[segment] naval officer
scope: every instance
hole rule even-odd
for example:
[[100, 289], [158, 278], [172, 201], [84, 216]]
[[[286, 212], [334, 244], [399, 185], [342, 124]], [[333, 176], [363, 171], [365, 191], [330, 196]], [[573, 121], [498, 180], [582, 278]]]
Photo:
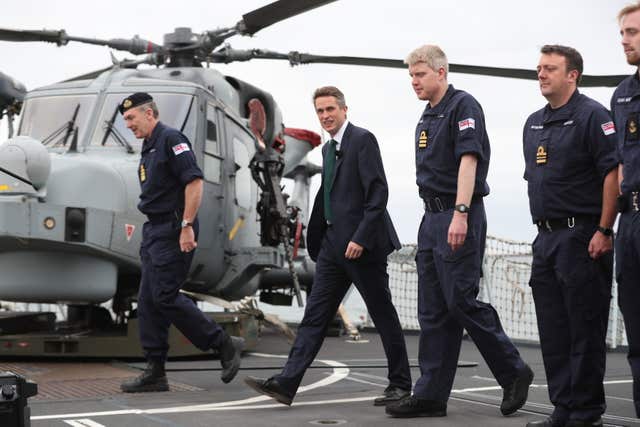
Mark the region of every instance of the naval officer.
[[[618, 171], [620, 188], [619, 209], [621, 213], [615, 246], [616, 252], [616, 276], [618, 287], [618, 303], [623, 315], [628, 345], [628, 360], [633, 378], [633, 398], [637, 417], [640, 417], [640, 303], [640, 227], [640, 72], [639, 68], [623, 81], [616, 89], [611, 100], [611, 109], [617, 130], [619, 163]], [[620, 10], [618, 20], [620, 27], [621, 40], [627, 62], [631, 65], [640, 66], [640, 2], [636, 2]]]
[[203, 187], [202, 173], [197, 164], [190, 142], [182, 133], [163, 124], [158, 118], [159, 112], [151, 96], [146, 93], [135, 93], [121, 101], [119, 108], [126, 124], [136, 137], [144, 139], [138, 173], [141, 189], [139, 209], [149, 220], [144, 224], [141, 248], [142, 273], [137, 304], [141, 344], [148, 363], [142, 375], [121, 384], [121, 389], [125, 392], [165, 391], [169, 389], [164, 367], [168, 351], [168, 330], [172, 324], [197, 347], [203, 351], [214, 349], [219, 350], [222, 367], [221, 378], [226, 384], [235, 377], [240, 365], [240, 355], [244, 342], [242, 338], [229, 336], [221, 327], [202, 313], [192, 300], [180, 293], [180, 288], [186, 279], [197, 244], [198, 223], [197, 214], [201, 202]]
[[540, 91], [549, 103], [528, 117], [523, 130], [523, 146], [531, 216], [539, 231], [532, 245], [533, 255], [530, 284], [535, 305], [544, 365], [547, 377], [549, 398], [554, 406], [554, 412], [545, 420], [528, 422], [527, 427], [602, 426], [601, 416], [606, 408], [603, 383], [606, 357], [606, 335], [611, 293], [613, 260], [611, 228], [616, 216], [617, 175], [616, 130], [608, 112], [602, 105], [582, 94], [577, 89], [583, 69], [582, 57], [574, 48], [557, 45], [544, 45], [537, 69]]
[[448, 63], [445, 53], [436, 45], [427, 45], [414, 50], [406, 60], [417, 97], [428, 102], [416, 128], [415, 143], [417, 182], [420, 197], [424, 200], [425, 211], [418, 233], [418, 251], [416, 257], [418, 276], [418, 315], [421, 331], [418, 357], [421, 374], [413, 389], [413, 395], [386, 407], [386, 413], [394, 417], [446, 416], [446, 410], [455, 375], [461, 344], [463, 328], [467, 330], [503, 390], [503, 398], [500, 409], [505, 416], [524, 406], [533, 374], [503, 330], [499, 317], [491, 305], [477, 300], [486, 235], [486, 221], [483, 199], [490, 191], [486, 181], [490, 155], [490, 148], [481, 105], [470, 95], [447, 84]]

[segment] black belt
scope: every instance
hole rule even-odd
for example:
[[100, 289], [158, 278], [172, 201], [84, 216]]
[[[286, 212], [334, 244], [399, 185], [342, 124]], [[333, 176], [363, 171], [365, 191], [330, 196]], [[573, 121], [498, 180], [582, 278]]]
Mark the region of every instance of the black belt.
[[[423, 197], [424, 207], [425, 211], [432, 212], [442, 212], [446, 210], [453, 209], [456, 204], [456, 196], [452, 195], [438, 195], [440, 196], [427, 197]], [[482, 200], [482, 196], [475, 196], [475, 194], [472, 198], [471, 203], [472, 204]]]
[[617, 199], [617, 204], [618, 210], [621, 214], [627, 211], [640, 212], [640, 191], [633, 191], [620, 195]]
[[169, 212], [171, 213], [153, 214], [148, 214], [147, 216], [149, 221], [153, 224], [160, 224], [179, 220], [179, 216], [178, 216], [177, 212]]
[[534, 223], [538, 228], [539, 231], [550, 232], [559, 230], [564, 229], [573, 228], [577, 225], [590, 224], [599, 223], [599, 218], [595, 216], [571, 216], [573, 217], [561, 218], [549, 219], [545, 219], [534, 221]]

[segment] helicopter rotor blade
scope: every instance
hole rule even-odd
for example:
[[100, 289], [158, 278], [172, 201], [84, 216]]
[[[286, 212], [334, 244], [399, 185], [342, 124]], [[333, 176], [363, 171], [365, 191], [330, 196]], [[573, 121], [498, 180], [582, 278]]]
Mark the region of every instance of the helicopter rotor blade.
[[63, 30], [16, 30], [0, 28], [0, 40], [16, 42], [45, 42], [54, 43], [59, 46], [67, 45], [69, 41], [74, 41], [82, 43], [106, 46], [116, 50], [126, 51], [136, 55], [148, 53], [163, 52], [163, 47], [147, 40], [135, 36], [130, 39], [113, 39], [107, 40], [70, 36]]
[[29, 42], [40, 41], [54, 43], [59, 46], [66, 45], [68, 40], [65, 30], [16, 30], [0, 28], [0, 40], [4, 41], [21, 42]]
[[237, 24], [238, 32], [243, 35], [253, 35], [257, 32], [271, 25], [297, 15], [332, 2], [337, 0], [279, 0], [243, 15], [242, 20]]
[[[286, 54], [259, 49], [247, 50], [237, 50], [229, 48], [223, 48], [213, 53], [211, 57], [216, 62], [246, 61], [252, 59], [271, 59], [288, 60], [291, 65], [317, 63], [366, 66], [407, 69], [407, 65], [402, 60], [396, 59], [364, 57], [314, 55], [293, 51]], [[481, 66], [449, 63], [449, 71], [455, 73], [501, 77], [530, 80], [537, 80], [537, 74], [535, 70], [513, 68]], [[615, 87], [628, 75], [582, 75], [579, 87]]]

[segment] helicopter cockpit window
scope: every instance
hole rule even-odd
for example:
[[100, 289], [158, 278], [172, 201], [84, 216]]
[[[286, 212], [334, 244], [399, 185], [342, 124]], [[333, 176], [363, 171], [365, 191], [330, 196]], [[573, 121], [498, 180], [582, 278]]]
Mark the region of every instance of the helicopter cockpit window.
[[94, 93], [86, 95], [60, 95], [30, 98], [26, 100], [23, 108], [22, 119], [18, 134], [32, 137], [40, 141], [48, 147], [63, 147], [67, 149], [76, 141], [81, 141], [87, 131], [87, 121], [97, 97]]
[[[100, 146], [111, 147], [118, 146], [131, 147], [139, 153], [142, 143], [142, 139], [136, 139], [132, 132], [128, 129], [122, 117], [117, 108], [125, 95], [119, 93], [107, 95], [98, 120], [98, 124], [91, 140], [91, 146]], [[151, 93], [158, 107], [160, 121], [169, 126], [181, 130], [193, 144], [195, 140], [196, 114], [191, 112], [196, 108], [191, 104], [195, 102], [193, 95], [169, 93]]]

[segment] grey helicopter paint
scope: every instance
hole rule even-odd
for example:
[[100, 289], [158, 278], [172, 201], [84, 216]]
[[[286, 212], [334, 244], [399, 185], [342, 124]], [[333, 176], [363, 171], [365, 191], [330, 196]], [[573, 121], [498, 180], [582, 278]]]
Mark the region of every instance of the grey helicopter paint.
[[[0, 146], [0, 300], [53, 303], [90, 306], [113, 299], [112, 308], [119, 319], [132, 310], [140, 275], [139, 247], [144, 216], [137, 211], [139, 188], [137, 171], [142, 142], [133, 137], [115, 108], [130, 92], [148, 91], [158, 103], [161, 121], [186, 133], [205, 175], [205, 189], [201, 206], [199, 245], [186, 289], [233, 300], [254, 294], [259, 287], [285, 289], [285, 295], [300, 297], [291, 251], [304, 237], [296, 233], [307, 214], [296, 205], [287, 205], [279, 183], [285, 172], [298, 183], [292, 200], [308, 210], [308, 180], [319, 168], [304, 161], [306, 153], [314, 147], [309, 141], [287, 135], [278, 106], [269, 94], [246, 83], [199, 66], [198, 52], [180, 50], [194, 41], [190, 30], [182, 28], [164, 38], [174, 51], [156, 45], [149, 59], [168, 63], [166, 68], [138, 70], [130, 64], [119, 63], [108, 69], [34, 90], [23, 97], [18, 86], [3, 75], [3, 113], [10, 114], [9, 106], [22, 108], [16, 136]], [[301, 10], [298, 2], [280, 2], [287, 15], [258, 16], [260, 27], [327, 2], [310, 1]], [[308, 285], [312, 267], [302, 251], [295, 265]], [[126, 48], [135, 53], [152, 44], [134, 39]], [[252, 25], [250, 13], [241, 28]], [[286, 268], [290, 264], [287, 274], [277, 274], [277, 270]], [[0, 36], [7, 38], [7, 30], [0, 30]]]

